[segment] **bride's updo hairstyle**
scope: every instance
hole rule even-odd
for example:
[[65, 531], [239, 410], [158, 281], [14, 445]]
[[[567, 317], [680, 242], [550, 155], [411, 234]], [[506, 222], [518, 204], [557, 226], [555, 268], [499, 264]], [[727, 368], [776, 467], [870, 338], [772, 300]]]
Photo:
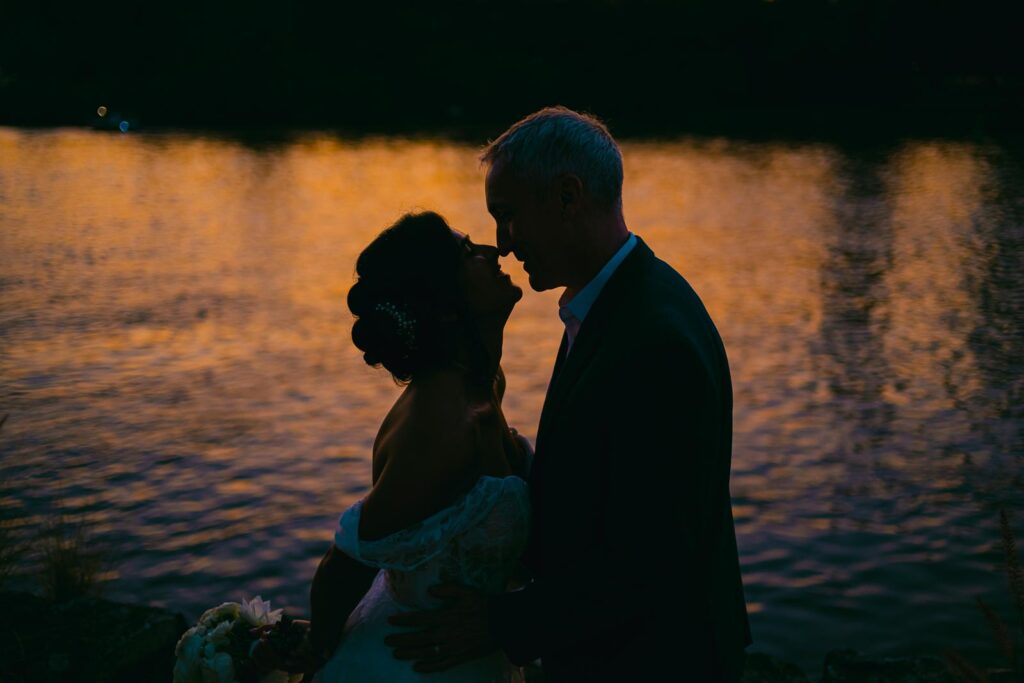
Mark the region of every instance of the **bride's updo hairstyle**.
[[407, 382], [419, 371], [443, 365], [452, 358], [463, 299], [458, 282], [461, 250], [444, 218], [433, 212], [406, 214], [385, 230], [363, 250], [356, 262], [357, 281], [350, 290], [347, 299], [348, 308], [356, 318], [352, 331], [353, 342], [362, 351], [367, 365], [385, 367], [398, 382]]

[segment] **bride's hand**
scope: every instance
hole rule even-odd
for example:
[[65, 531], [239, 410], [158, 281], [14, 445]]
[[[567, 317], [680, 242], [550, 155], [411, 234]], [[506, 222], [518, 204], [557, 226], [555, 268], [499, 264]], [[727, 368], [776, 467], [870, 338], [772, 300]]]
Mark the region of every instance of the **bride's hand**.
[[528, 438], [521, 434], [514, 428], [509, 427], [509, 430], [522, 456], [528, 460], [533, 458], [534, 451], [533, 447]]
[[305, 675], [304, 680], [311, 680], [316, 671], [323, 666], [326, 660], [323, 656], [316, 654], [309, 640], [309, 632], [310, 622], [305, 620], [292, 620], [292, 624], [303, 629], [302, 639], [294, 646], [282, 651], [269, 637], [275, 627], [271, 626], [254, 629], [254, 635], [259, 635], [259, 640], [255, 645], [252, 652], [253, 662], [264, 672], [279, 670], [294, 674], [301, 673]]
[[503, 370], [499, 364], [495, 377], [493, 388], [495, 396], [499, 404], [502, 402], [506, 389], [506, 378]]
[[280, 654], [274, 646], [268, 641], [267, 637], [274, 626], [263, 626], [258, 628], [254, 628], [250, 630], [250, 635], [254, 636], [258, 639], [252, 646], [250, 654], [253, 664], [257, 667], [260, 672], [264, 673], [279, 669], [281, 660]]
[[299, 625], [305, 629], [303, 639], [282, 658], [282, 669], [290, 673], [301, 673], [305, 675], [303, 680], [311, 680], [313, 676], [326, 662], [328, 658], [324, 653], [317, 651], [310, 639], [310, 621], [296, 620], [292, 622]]
[[510, 427], [509, 430], [516, 453], [514, 456], [509, 458], [510, 462], [516, 474], [525, 478], [529, 473], [533, 461], [534, 453], [534, 449], [528, 438], [519, 433], [516, 429]]

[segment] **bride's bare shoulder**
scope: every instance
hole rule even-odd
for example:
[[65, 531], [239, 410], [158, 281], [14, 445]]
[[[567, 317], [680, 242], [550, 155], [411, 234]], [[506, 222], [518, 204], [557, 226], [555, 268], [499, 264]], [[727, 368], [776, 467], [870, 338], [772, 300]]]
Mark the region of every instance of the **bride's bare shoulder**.
[[366, 539], [379, 538], [410, 525], [448, 506], [468, 489], [479, 477], [472, 424], [467, 420], [465, 402], [456, 394], [445, 392], [435, 396], [430, 391], [406, 393], [399, 401], [386, 418], [374, 455], [374, 485], [364, 505], [360, 536]]
[[460, 424], [467, 414], [468, 406], [465, 392], [457, 380], [449, 377], [432, 378], [419, 384], [408, 386], [389, 412], [385, 422], [393, 431], [404, 433], [413, 432], [419, 434], [424, 430], [437, 429], [441, 424], [449, 429]]

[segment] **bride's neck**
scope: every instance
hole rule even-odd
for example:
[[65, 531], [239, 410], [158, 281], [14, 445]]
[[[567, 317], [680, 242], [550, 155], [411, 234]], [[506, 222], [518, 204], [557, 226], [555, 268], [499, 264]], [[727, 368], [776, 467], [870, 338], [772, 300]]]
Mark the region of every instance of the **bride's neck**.
[[[487, 366], [481, 369], [491, 377], [495, 375], [499, 367], [503, 350], [503, 344], [504, 320], [499, 321], [491, 320], [483, 320], [476, 323], [476, 332], [483, 352], [487, 360]], [[462, 352], [466, 351], [466, 346], [464, 342]]]
[[502, 359], [502, 348], [504, 341], [504, 332], [501, 325], [486, 321], [475, 322], [471, 331], [460, 339], [458, 347], [450, 365], [450, 370], [463, 376], [472, 383], [479, 384], [488, 390], [498, 372]]
[[466, 339], [461, 340], [454, 356], [446, 365], [423, 372], [413, 379], [410, 388], [435, 386], [438, 381], [447, 384], [446, 378], [454, 379], [459, 378], [470, 386], [476, 386], [480, 389], [489, 392], [497, 375], [502, 356], [503, 334], [501, 330], [487, 330], [483, 329], [478, 331], [478, 344]]
[[503, 325], [488, 321], [476, 322], [473, 331], [475, 339], [467, 335], [460, 339], [452, 360], [446, 365], [424, 373], [413, 379], [412, 385], [433, 384], [435, 379], [442, 379], [447, 376], [458, 377], [472, 385], [476, 385], [490, 392], [499, 367], [503, 348]]
[[475, 339], [465, 337], [460, 343], [452, 363], [453, 367], [464, 374], [471, 380], [476, 379], [489, 388], [499, 368], [503, 346], [503, 330], [499, 327], [480, 326], [475, 331]]

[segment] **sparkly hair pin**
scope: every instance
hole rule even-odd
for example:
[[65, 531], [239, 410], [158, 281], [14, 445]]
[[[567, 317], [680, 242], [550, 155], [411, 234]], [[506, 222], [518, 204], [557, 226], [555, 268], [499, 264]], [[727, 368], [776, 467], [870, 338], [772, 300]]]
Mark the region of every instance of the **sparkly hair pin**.
[[377, 303], [374, 310], [388, 314], [395, 322], [398, 328], [399, 333], [408, 349], [415, 350], [415, 337], [414, 320], [405, 310], [401, 310], [393, 304], [389, 302]]

